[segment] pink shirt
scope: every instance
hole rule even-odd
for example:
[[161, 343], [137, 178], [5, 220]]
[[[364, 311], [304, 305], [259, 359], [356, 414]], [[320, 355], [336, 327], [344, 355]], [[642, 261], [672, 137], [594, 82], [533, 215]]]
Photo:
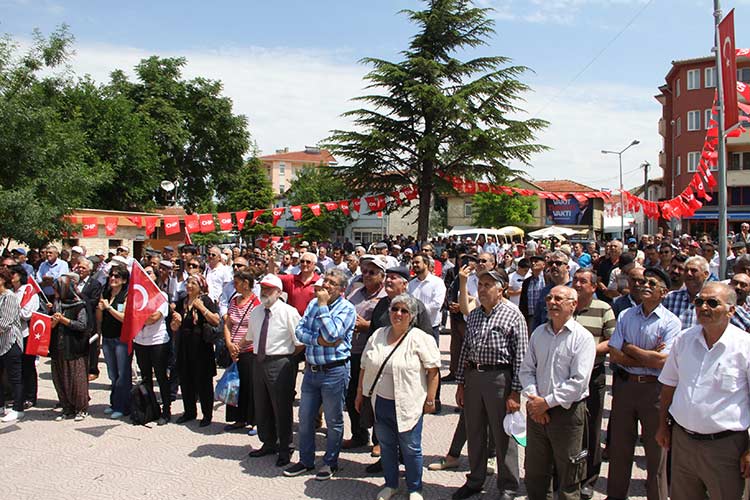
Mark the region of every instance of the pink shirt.
[[[233, 344], [238, 344], [245, 339], [248, 329], [248, 323], [251, 311], [261, 303], [255, 294], [252, 294], [250, 298], [244, 306], [239, 306], [239, 301], [243, 300], [242, 296], [238, 294], [230, 300], [227, 314], [231, 320], [232, 327], [230, 331], [230, 337]], [[253, 345], [240, 350], [240, 352], [253, 352]]]

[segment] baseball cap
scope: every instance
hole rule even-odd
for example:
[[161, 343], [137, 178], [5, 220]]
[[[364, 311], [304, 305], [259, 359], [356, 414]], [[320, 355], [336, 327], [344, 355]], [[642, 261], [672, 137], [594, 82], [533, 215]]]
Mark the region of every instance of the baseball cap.
[[279, 277], [274, 274], [267, 274], [260, 282], [260, 286], [270, 287], [277, 288], [280, 290], [284, 289], [282, 283]]
[[406, 254], [406, 253], [413, 254], [413, 250], [411, 248], [408, 248], [404, 249], [403, 253]]
[[172, 262], [168, 260], [163, 260], [160, 262], [160, 266], [169, 269], [173, 269], [173, 267], [174, 267]]
[[397, 274], [403, 278], [407, 281], [409, 281], [411, 276], [408, 268], [404, 266], [397, 266], [399, 267], [394, 267], [387, 269], [386, 274]]
[[375, 249], [384, 249], [388, 248], [388, 245], [384, 242], [378, 242], [374, 244], [371, 246]]
[[163, 251], [174, 252], [174, 248], [172, 246], [168, 245], [163, 248]]
[[11, 253], [16, 253], [22, 255], [27, 255], [27, 253], [25, 249], [21, 248], [16, 248], [12, 250]]
[[632, 237], [627, 240], [627, 244], [633, 243], [637, 243], [637, 242], [636, 238]]
[[503, 421], [503, 427], [506, 434], [514, 439], [521, 446], [526, 447], [527, 442], [526, 433], [526, 420], [521, 411], [517, 411], [512, 413], [507, 413]]
[[83, 255], [84, 251], [83, 251], [82, 247], [78, 246], [74, 246], [71, 248], [71, 252], [73, 252]]
[[360, 257], [360, 266], [365, 263], [369, 263], [374, 265], [382, 271], [386, 271], [386, 263], [381, 259], [377, 256], [369, 254], [367, 254]]
[[299, 258], [300, 256], [299, 252], [296, 252], [296, 251], [291, 254], [291, 258]]
[[308, 247], [310, 246], [309, 242], [305, 241], [302, 241], [299, 246], [302, 247]]
[[652, 276], [657, 278], [664, 282], [666, 288], [671, 288], [671, 280], [668, 274], [663, 270], [659, 268], [653, 267], [649, 267], [644, 270], [644, 276]]

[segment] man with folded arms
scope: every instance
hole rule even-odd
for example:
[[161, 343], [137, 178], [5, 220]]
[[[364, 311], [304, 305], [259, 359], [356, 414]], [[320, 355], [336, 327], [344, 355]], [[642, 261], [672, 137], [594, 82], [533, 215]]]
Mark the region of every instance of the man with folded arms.
[[559, 285], [552, 288], [545, 297], [548, 320], [533, 332], [519, 375], [527, 400], [527, 446], [525, 464], [525, 478], [529, 500], [551, 499], [553, 466], [559, 477], [559, 499], [571, 500], [580, 498], [580, 483], [585, 478], [586, 462], [586, 450], [584, 435], [586, 419], [586, 398], [589, 392], [589, 383], [596, 355], [596, 343], [591, 333], [573, 318], [578, 299], [577, 290]]
[[290, 477], [313, 471], [315, 464], [315, 421], [322, 403], [327, 429], [326, 448], [323, 467], [317, 472], [316, 479], [322, 481], [330, 479], [338, 470], [338, 458], [342, 442], [344, 426], [343, 413], [345, 394], [350, 375], [349, 359], [353, 332], [356, 320], [355, 307], [342, 296], [347, 284], [346, 276], [341, 270], [333, 268], [326, 272], [322, 286], [315, 291], [316, 297], [310, 301], [295, 332], [298, 341], [305, 345], [305, 356], [307, 364], [302, 382], [299, 415], [299, 445], [300, 461], [285, 470], [284, 475]]
[[640, 421], [647, 466], [647, 476], [646, 487], [648, 500], [666, 500], [668, 494], [666, 471], [666, 456], [656, 441], [656, 433], [658, 429], [661, 386], [658, 377], [674, 342], [681, 329], [680, 319], [661, 304], [671, 285], [667, 272], [657, 268], [649, 268], [644, 271], [644, 278], [634, 281], [640, 289], [642, 304], [626, 310], [619, 316], [615, 330], [609, 342], [610, 360], [620, 366], [619, 379], [613, 386], [613, 399], [610, 421], [609, 470], [607, 488], [608, 498], [612, 500], [625, 500], [628, 496], [635, 446], [638, 439], [637, 427]]
[[698, 324], [682, 332], [675, 341], [660, 376], [662, 405], [657, 441], [664, 449], [672, 447], [671, 497], [675, 500], [702, 500], [708, 496], [713, 500], [742, 499], [745, 479], [750, 477], [750, 453], [748, 449], [748, 429], [750, 425], [750, 338], [747, 333], [730, 323], [736, 307], [736, 294], [730, 286], [715, 282], [706, 284], [694, 299]]

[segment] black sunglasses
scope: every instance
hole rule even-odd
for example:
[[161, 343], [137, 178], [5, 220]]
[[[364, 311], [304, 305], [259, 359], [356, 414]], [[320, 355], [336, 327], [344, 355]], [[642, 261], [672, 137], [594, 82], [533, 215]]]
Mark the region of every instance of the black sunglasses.
[[390, 310], [393, 313], [399, 313], [406, 314], [410, 314], [410, 311], [407, 309], [396, 307], [391, 307]]
[[712, 309], [719, 307], [723, 303], [714, 298], [707, 299], [703, 299], [697, 296], [694, 300], [695, 307], [699, 308], [706, 304]]
[[189, 266], [187, 267], [194, 268], [199, 268], [200, 266], [199, 264], [191, 263], [187, 265]]

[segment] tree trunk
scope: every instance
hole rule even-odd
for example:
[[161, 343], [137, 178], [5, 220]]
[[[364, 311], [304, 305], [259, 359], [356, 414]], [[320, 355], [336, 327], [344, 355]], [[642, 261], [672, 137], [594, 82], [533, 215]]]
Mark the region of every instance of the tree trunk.
[[433, 185], [433, 164], [430, 162], [425, 162], [422, 168], [421, 177], [419, 183], [419, 201], [417, 239], [420, 243], [426, 242], [428, 234], [430, 222], [429, 220]]

